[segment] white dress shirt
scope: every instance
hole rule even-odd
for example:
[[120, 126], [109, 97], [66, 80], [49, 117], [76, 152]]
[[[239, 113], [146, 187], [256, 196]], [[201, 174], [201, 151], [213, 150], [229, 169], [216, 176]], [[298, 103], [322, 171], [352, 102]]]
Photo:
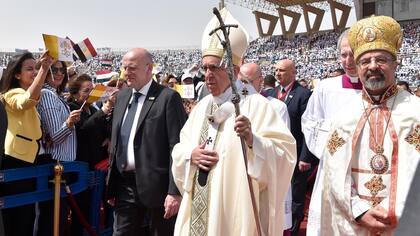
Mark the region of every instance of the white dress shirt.
[[[144, 86], [138, 91], [133, 88], [133, 90], [132, 88], [133, 94], [130, 100], [129, 104], [133, 102], [135, 92], [139, 92], [143, 95], [138, 98], [138, 104], [133, 123], [131, 129], [128, 143], [127, 158], [127, 165], [125, 169], [126, 171], [135, 170], [135, 162], [134, 143], [134, 139], [136, 134], [136, 130], [138, 123], [141, 110], [150, 87], [152, 82], [152, 80], [151, 80]], [[128, 112], [129, 105], [126, 109], [123, 121], [124, 122]]]

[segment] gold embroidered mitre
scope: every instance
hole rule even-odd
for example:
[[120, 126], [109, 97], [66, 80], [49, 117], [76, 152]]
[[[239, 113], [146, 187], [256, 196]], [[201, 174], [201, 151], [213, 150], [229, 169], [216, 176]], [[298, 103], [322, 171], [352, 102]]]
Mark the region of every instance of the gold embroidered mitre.
[[360, 20], [353, 25], [350, 29], [348, 33], [348, 38], [349, 42], [354, 54], [354, 58], [357, 60], [359, 56], [366, 52], [374, 50], [383, 50], [388, 52], [396, 57], [398, 51], [401, 45], [402, 41], [402, 33], [400, 25], [393, 18], [386, 16], [372, 16], [367, 18]]
[[[222, 18], [225, 24], [237, 24], [239, 28], [230, 27], [229, 31], [229, 38], [232, 50], [233, 64], [239, 66], [241, 65], [242, 57], [246, 50], [248, 46], [248, 41], [249, 37], [243, 26], [234, 18], [226, 8], [223, 8], [220, 12]], [[203, 33], [202, 40], [202, 57], [209, 56], [214, 56], [218, 57], [223, 58], [224, 52], [223, 46], [221, 45], [218, 35], [223, 41], [224, 37], [222, 31], [218, 31], [210, 36], [209, 33], [216, 28], [220, 26], [219, 22], [216, 16], [214, 16], [207, 25]]]

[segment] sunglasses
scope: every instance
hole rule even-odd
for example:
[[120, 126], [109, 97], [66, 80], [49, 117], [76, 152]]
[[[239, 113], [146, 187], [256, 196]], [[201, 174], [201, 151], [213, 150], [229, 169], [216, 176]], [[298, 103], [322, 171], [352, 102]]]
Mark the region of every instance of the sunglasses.
[[63, 74], [65, 74], [66, 70], [67, 69], [63, 67], [57, 68], [59, 67], [51, 67], [51, 69], [52, 73], [57, 74], [59, 71]]

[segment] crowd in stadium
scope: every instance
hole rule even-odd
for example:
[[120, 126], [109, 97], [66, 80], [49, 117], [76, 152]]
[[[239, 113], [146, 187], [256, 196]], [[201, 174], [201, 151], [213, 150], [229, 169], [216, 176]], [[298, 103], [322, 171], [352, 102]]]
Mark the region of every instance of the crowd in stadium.
[[[251, 153], [270, 149], [272, 145], [274, 151], [265, 153], [267, 160], [271, 158], [284, 161], [280, 166], [287, 171], [275, 171], [277, 176], [288, 171], [290, 175], [283, 179], [263, 176], [271, 174], [260, 170], [256, 175], [260, 174], [261, 178], [267, 178], [266, 182], [283, 180], [288, 185], [281, 191], [290, 193], [290, 199], [282, 199], [278, 205], [287, 206], [287, 201], [291, 202], [291, 191], [289, 179], [293, 176], [292, 183], [293, 188], [298, 189], [298, 185], [305, 186], [299, 193], [293, 192], [294, 201], [299, 198], [294, 197], [299, 194], [304, 204], [306, 192], [306, 184], [311, 172], [316, 174], [316, 167], [320, 158], [315, 155], [316, 144], [310, 145], [310, 141], [316, 143], [317, 137], [312, 140], [306, 140], [305, 126], [305, 119], [310, 120], [311, 116], [316, 113], [312, 109], [317, 110], [316, 106], [333, 106], [338, 104], [316, 104], [314, 96], [321, 96], [326, 83], [319, 85], [318, 90], [314, 90], [314, 85], [311, 81], [327, 79], [323, 81], [336, 81], [328, 78], [345, 63], [353, 64], [353, 71], [342, 71], [337, 81], [341, 82], [340, 87], [340, 93], [332, 93], [327, 96], [340, 95], [338, 100], [345, 98], [350, 100], [354, 98], [345, 94], [344, 88], [362, 92], [362, 84], [360, 74], [356, 73], [361, 67], [365, 69], [373, 64], [377, 66], [382, 66], [386, 68], [386, 78], [392, 78], [392, 85], [378, 97], [375, 93], [372, 98], [388, 99], [392, 92], [396, 94], [403, 90], [397, 90], [397, 86], [407, 86], [406, 90], [410, 91], [410, 87], [417, 89], [416, 95], [420, 97], [420, 22], [414, 22], [403, 24], [403, 39], [401, 49], [389, 52], [381, 48], [376, 50], [378, 55], [367, 58], [360, 62], [360, 58], [373, 50], [361, 52], [357, 64], [349, 47], [343, 46], [349, 44], [350, 37], [348, 33], [326, 31], [311, 35], [299, 34], [290, 39], [278, 36], [259, 38], [251, 42], [243, 55], [243, 65], [241, 60], [231, 62], [238, 70], [235, 74], [242, 83], [237, 83], [243, 100], [241, 106], [248, 101], [249, 105], [244, 108], [250, 107], [247, 115], [237, 117], [230, 123], [232, 127], [226, 128], [224, 122], [231, 117], [221, 113], [213, 114], [213, 110], [220, 111], [223, 104], [226, 100], [217, 105], [212, 99], [211, 106], [203, 108], [205, 102], [198, 102], [215, 97], [222, 100], [222, 95], [232, 91], [227, 89], [232, 85], [228, 82], [222, 84], [220, 78], [228, 78], [228, 74], [222, 65], [223, 55], [205, 54], [205, 50], [199, 49], [171, 50], [161, 50], [149, 51], [139, 48], [133, 49], [127, 52], [114, 52], [102, 53], [86, 62], [77, 61], [70, 65], [65, 62], [54, 60], [52, 56], [45, 52], [25, 53], [0, 53], [0, 68], [2, 72], [0, 87], [0, 99], [6, 106], [9, 120], [8, 133], [9, 137], [6, 141], [3, 168], [8, 169], [33, 166], [60, 161], [83, 161], [88, 162], [90, 171], [96, 169], [98, 164], [105, 163], [110, 165], [109, 179], [116, 182], [108, 186], [112, 194], [110, 199], [120, 199], [119, 204], [132, 204], [124, 201], [135, 195], [136, 204], [141, 201], [137, 198], [137, 187], [136, 182], [147, 178], [147, 187], [153, 190], [147, 200], [154, 203], [165, 201], [164, 212], [161, 212], [161, 206], [153, 208], [153, 217], [164, 215], [165, 220], [176, 215], [182, 198], [179, 189], [179, 182], [183, 177], [175, 176], [178, 167], [182, 171], [191, 169], [184, 168], [183, 163], [200, 163], [194, 158], [205, 156], [211, 158], [203, 160], [209, 163], [209, 169], [218, 162], [219, 155], [216, 161], [210, 157], [218, 155], [216, 151], [204, 149], [205, 145], [211, 145], [213, 135], [218, 138], [219, 126], [223, 127], [224, 140], [229, 140], [232, 136], [224, 130], [229, 130], [235, 135], [242, 137], [242, 149], [247, 148]], [[42, 204], [28, 204], [19, 209], [7, 209], [2, 213], [9, 228], [18, 227], [9, 222], [25, 221], [30, 223], [28, 228], [21, 227], [21, 235], [27, 235], [32, 231], [34, 218], [40, 219], [39, 228], [35, 229], [39, 235], [51, 235], [52, 217], [47, 212], [52, 212], [53, 201], [47, 201]], [[99, 75], [99, 71], [116, 72], [107, 84], [102, 92], [112, 87], [116, 87], [102, 100], [98, 99], [103, 95], [98, 96], [93, 102], [89, 100], [92, 96], [92, 91], [96, 92], [95, 81], [95, 76]], [[193, 140], [188, 135], [196, 135], [197, 128], [193, 124], [203, 124], [202, 119], [206, 125], [202, 125], [208, 129], [200, 134], [200, 146], [188, 149], [189, 153], [181, 149], [192, 144], [185, 141]], [[296, 218], [293, 212], [293, 226], [291, 226], [292, 216], [290, 216], [290, 226], [283, 232], [290, 231], [288, 235], [297, 235], [303, 216], [304, 205], [302, 203], [298, 211], [302, 214]], [[128, 218], [130, 207], [115, 207], [115, 227]], [[75, 200], [81, 207], [82, 213], [86, 215], [89, 208], [90, 192], [86, 191]], [[68, 214], [69, 221], [73, 222], [71, 232], [75, 235], [83, 235], [82, 225], [78, 223], [75, 214]], [[15, 150], [15, 141], [19, 138], [30, 141], [30, 145], [23, 147], [31, 150], [26, 153], [21, 153]], [[0, 185], [3, 194], [15, 194], [20, 191], [11, 188], [12, 184]], [[269, 104], [264, 97], [270, 97], [275, 100], [279, 100], [281, 107], [268, 108]], [[299, 159], [288, 162], [287, 155], [294, 156], [310, 155], [313, 160]], [[149, 177], [159, 171], [166, 174], [167, 171], [173, 171], [175, 177], [171, 176], [153, 178]], [[236, 155], [241, 152], [238, 145], [234, 143], [229, 151], [230, 157]], [[284, 148], [284, 158], [273, 158], [278, 152], [276, 144]], [[142, 164], [148, 165], [151, 156], [157, 156], [156, 161], [151, 163], [149, 167], [158, 162], [153, 168], [143, 168]], [[282, 110], [287, 114], [285, 119], [280, 121], [280, 117], [275, 109]], [[235, 166], [235, 162], [225, 161], [228, 155], [220, 151], [221, 155], [225, 155], [223, 164]], [[186, 98], [183, 94], [188, 88], [192, 88], [193, 96]], [[200, 164], [198, 164], [195, 180], [198, 184], [200, 180]], [[371, 99], [369, 109], [373, 110], [380, 107]], [[33, 182], [22, 183], [22, 190], [33, 186]], [[347, 145], [339, 136], [336, 140], [330, 140], [339, 142], [338, 146]], [[140, 179], [138, 169], [139, 165], [145, 170], [144, 175]], [[250, 103], [252, 95], [263, 102]], [[38, 140], [42, 140], [42, 153], [38, 152]], [[289, 105], [286, 101], [290, 101], [294, 97], [298, 104]], [[184, 131], [181, 136], [184, 140], [179, 140], [181, 130], [191, 128], [191, 132]], [[208, 178], [223, 178], [219, 176], [213, 177], [213, 172], [209, 176], [205, 174], [205, 182]], [[217, 89], [211, 90], [211, 79], [220, 80], [212, 85]], [[123, 156], [126, 163], [120, 163], [116, 156]], [[257, 166], [261, 156], [255, 155], [256, 163], [250, 163]], [[382, 153], [376, 153], [375, 158], [386, 158]], [[134, 158], [141, 156], [142, 163], [136, 163]], [[233, 176], [237, 174], [239, 179], [245, 176], [238, 173], [229, 173]], [[139, 123], [141, 119], [146, 119], [147, 126]], [[404, 91], [402, 95], [409, 97], [413, 95]], [[290, 212], [284, 211], [284, 215], [292, 214], [290, 202]], [[330, 151], [330, 143], [327, 145], [332, 157], [335, 151]], [[268, 168], [269, 164], [263, 164], [259, 168]], [[302, 183], [296, 180], [300, 172]], [[24, 125], [15, 120], [25, 119]], [[163, 192], [155, 186], [166, 187]], [[245, 75], [248, 71], [253, 71], [252, 76]], [[142, 113], [144, 109], [151, 109], [149, 113]], [[387, 158], [382, 165], [388, 167]], [[207, 88], [203, 83], [204, 76], [206, 78]], [[226, 85], [224, 89], [219, 89], [220, 84]], [[259, 139], [271, 141], [258, 143]], [[121, 198], [121, 192], [129, 193]], [[219, 119], [220, 123], [214, 123], [214, 119]], [[137, 135], [139, 126], [143, 130]], [[143, 205], [138, 204], [139, 208], [146, 209]], [[396, 71], [392, 70], [391, 65], [395, 65]], [[370, 123], [370, 117], [363, 121]], [[261, 132], [261, 135], [254, 135], [254, 132]], [[295, 154], [297, 148], [299, 153], [308, 153], [306, 154]], [[170, 159], [178, 154], [178, 164], [176, 158]], [[24, 132], [26, 136], [21, 136], [19, 132]], [[231, 181], [229, 176], [223, 181]], [[144, 215], [140, 216], [134, 215], [143, 220]], [[282, 229], [283, 225], [273, 226]], [[390, 113], [386, 122], [389, 122], [391, 115]], [[265, 119], [257, 116], [265, 116], [269, 118]], [[14, 127], [18, 123], [23, 127]], [[185, 211], [179, 211], [184, 214], [190, 214]], [[324, 99], [329, 103], [332, 99]], [[184, 155], [191, 159], [185, 160]], [[207, 74], [217, 74], [212, 77]], [[141, 80], [147, 77], [147, 82]], [[169, 142], [175, 142], [175, 147]], [[153, 219], [147, 219], [152, 222], [157, 219]], [[171, 170], [170, 165], [176, 166]], [[271, 74], [272, 85], [269, 80]], [[156, 148], [156, 144], [160, 144], [159, 148]], [[37, 209], [37, 216], [33, 209]], [[158, 226], [156, 230], [163, 230]], [[204, 132], [207, 136], [201, 137]], [[274, 198], [266, 201], [275, 201]], [[23, 214], [28, 211], [32, 214]], [[166, 142], [169, 138], [167, 145], [162, 143]], [[417, 139], [417, 152], [419, 147]], [[270, 131], [274, 134], [267, 135]], [[257, 121], [263, 123], [257, 125]], [[364, 132], [370, 132], [366, 128]], [[271, 137], [263, 137], [264, 134]], [[157, 183], [151, 183], [157, 179]], [[201, 96], [209, 94], [212, 96]], [[271, 122], [275, 124], [264, 124]], [[409, 144], [405, 146], [412, 148]], [[164, 160], [169, 162], [163, 164]], [[277, 183], [276, 188], [281, 185]], [[352, 59], [342, 59], [346, 57]], [[394, 74], [398, 84], [394, 79]], [[220, 119], [224, 115], [224, 120]], [[310, 127], [307, 122], [306, 127]], [[416, 128], [418, 133], [420, 128]], [[274, 137], [278, 134], [279, 138]], [[300, 88], [294, 91], [296, 87]], [[298, 108], [289, 108], [294, 106]], [[348, 53], [343, 56], [344, 52]], [[372, 198], [376, 197], [375, 193]], [[116, 174], [118, 170], [120, 174]], [[134, 189], [134, 193], [130, 192]]]
[[[296, 66], [298, 71], [297, 78], [309, 81], [313, 79], [320, 79], [329, 77], [332, 72], [341, 66], [337, 63], [336, 42], [339, 34], [334, 32], [329, 31], [327, 32], [322, 32], [309, 36], [303, 34], [297, 35], [291, 39], [287, 39], [281, 36], [274, 36], [257, 39], [251, 42], [244, 58], [246, 62], [255, 62], [260, 64], [264, 75], [272, 73], [272, 68], [275, 62], [283, 58], [289, 58], [296, 61]], [[416, 22], [403, 25], [404, 35], [402, 46], [399, 53], [400, 65], [397, 71], [397, 75], [400, 80], [407, 81], [411, 86], [416, 87], [419, 83], [420, 71], [420, 23]], [[177, 50], [160, 50], [152, 51], [158, 70], [164, 74], [173, 74], [180, 78], [186, 69], [200, 61], [200, 49], [179, 49]], [[81, 72], [85, 72], [92, 75], [97, 71], [103, 69], [109, 69], [119, 72], [123, 52], [114, 52], [107, 54], [101, 54], [85, 63], [79, 61], [75, 64]], [[3, 53], [0, 57], [0, 67], [5, 67], [13, 53]], [[111, 67], [100, 62], [104, 60], [112, 60]]]

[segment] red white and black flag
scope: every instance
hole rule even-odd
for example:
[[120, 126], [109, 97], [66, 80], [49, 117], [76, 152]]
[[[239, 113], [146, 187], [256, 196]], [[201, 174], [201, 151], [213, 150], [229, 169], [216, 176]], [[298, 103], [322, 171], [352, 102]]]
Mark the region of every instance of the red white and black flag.
[[87, 60], [88, 59], [96, 56], [97, 54], [96, 50], [95, 49], [88, 38], [87, 38], [82, 41], [78, 43], [73, 45], [74, 50], [79, 58], [82, 62], [86, 62]]
[[80, 59], [78, 57], [74, 50], [74, 47], [75, 43], [67, 36], [66, 35], [66, 39], [70, 40], [70, 42], [73, 48], [73, 60], [76, 61]]
[[112, 67], [113, 62], [112, 59], [102, 59], [101, 62], [101, 66], [104, 67]]

